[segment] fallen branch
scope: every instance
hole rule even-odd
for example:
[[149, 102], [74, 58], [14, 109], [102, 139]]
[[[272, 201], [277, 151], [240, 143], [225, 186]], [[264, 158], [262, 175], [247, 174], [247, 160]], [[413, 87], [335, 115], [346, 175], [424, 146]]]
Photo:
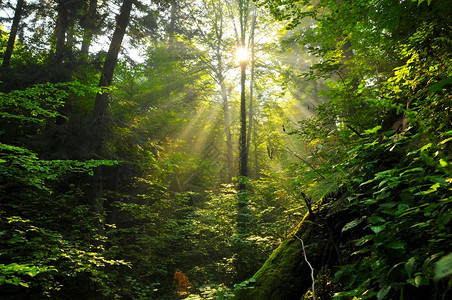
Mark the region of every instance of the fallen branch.
[[312, 288], [313, 300], [315, 300], [315, 282], [314, 273], [314, 269], [310, 263], [307, 258], [305, 249], [303, 240], [300, 238], [295, 234], [293, 236], [295, 237], [301, 242], [302, 248], [304, 255], [305, 260], [311, 270]]

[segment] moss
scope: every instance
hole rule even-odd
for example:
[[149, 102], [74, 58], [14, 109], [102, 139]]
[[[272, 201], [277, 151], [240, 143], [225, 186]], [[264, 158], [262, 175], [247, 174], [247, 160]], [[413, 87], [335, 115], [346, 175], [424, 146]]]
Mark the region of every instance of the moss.
[[304, 257], [300, 239], [304, 242], [307, 259], [313, 267], [316, 274], [323, 268], [324, 272], [317, 275], [324, 278], [324, 282], [319, 281], [317, 286], [324, 295], [330, 295], [335, 287], [330, 285], [329, 274], [324, 273], [337, 261], [339, 253], [339, 247], [341, 240], [351, 238], [343, 234], [341, 230], [345, 224], [357, 216], [348, 209], [342, 209], [331, 215], [331, 205], [322, 201], [318, 202], [314, 215], [306, 214], [303, 219], [281, 244], [271, 255], [261, 268], [255, 274], [252, 280], [248, 281], [247, 288], [236, 289], [234, 299], [243, 300], [270, 300], [301, 299], [312, 286], [311, 270]]
[[271, 255], [261, 268], [253, 277], [256, 280], [246, 289], [235, 290], [235, 299], [272, 300], [295, 299], [300, 298], [312, 284], [311, 277], [311, 270], [305, 260], [303, 254], [301, 243], [295, 235], [304, 241], [307, 258], [317, 271], [325, 260], [325, 253], [329, 242], [328, 237], [328, 233], [322, 225], [324, 219], [317, 215], [312, 216], [306, 216], [293, 232], [289, 236]]

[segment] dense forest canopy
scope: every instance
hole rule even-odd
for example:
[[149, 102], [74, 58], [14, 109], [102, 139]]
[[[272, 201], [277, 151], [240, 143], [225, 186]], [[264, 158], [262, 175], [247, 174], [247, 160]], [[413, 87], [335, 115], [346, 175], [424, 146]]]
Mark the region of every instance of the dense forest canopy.
[[110, 0], [0, 0], [0, 298], [5, 299], [367, 299], [450, 299], [452, 295], [452, 0]]

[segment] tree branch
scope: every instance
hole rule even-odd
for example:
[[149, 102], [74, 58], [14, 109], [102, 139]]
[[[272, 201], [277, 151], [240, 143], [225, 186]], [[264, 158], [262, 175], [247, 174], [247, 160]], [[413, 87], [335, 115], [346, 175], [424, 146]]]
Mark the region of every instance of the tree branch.
[[314, 269], [308, 260], [307, 257], [305, 249], [303, 240], [300, 238], [295, 234], [293, 236], [297, 238], [301, 243], [305, 260], [311, 270], [312, 289], [313, 300], [315, 300], [315, 282], [314, 273]]

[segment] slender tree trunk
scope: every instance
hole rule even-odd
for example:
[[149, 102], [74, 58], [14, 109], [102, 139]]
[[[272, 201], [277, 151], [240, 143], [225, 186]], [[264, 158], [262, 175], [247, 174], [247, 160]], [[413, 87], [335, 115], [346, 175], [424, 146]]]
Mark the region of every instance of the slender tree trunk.
[[[114, 32], [103, 68], [103, 70], [100, 78], [99, 87], [108, 87], [111, 85], [119, 53], [129, 20], [133, 2], [133, 0], [124, 0], [117, 21], [116, 28]], [[99, 126], [104, 123], [104, 117], [107, 111], [108, 101], [108, 93], [98, 93], [96, 97], [95, 103], [92, 115], [92, 125]]]
[[249, 152], [251, 140], [251, 135], [253, 127], [254, 107], [253, 108], [254, 102], [253, 104], [254, 97], [253, 99], [254, 85], [255, 63], [255, 50], [254, 46], [255, 30], [257, 15], [256, 10], [254, 13], [251, 30], [250, 34], [251, 34], [250, 44], [251, 54], [250, 80], [249, 85], [249, 106], [248, 123], [247, 144], [246, 148], [247, 156]]
[[313, 81], [313, 85], [314, 95], [313, 95], [315, 103], [313, 104], [317, 106], [319, 103], [318, 86], [318, 85], [317, 81]]
[[[240, 140], [240, 160], [239, 173], [240, 177], [248, 177], [248, 168], [247, 145], [247, 138], [246, 107], [246, 100], [245, 96], [246, 80], [246, 66], [244, 62], [241, 66], [241, 99], [240, 114], [241, 118], [240, 119], [241, 123]], [[241, 179], [239, 186], [239, 191], [243, 191], [246, 189], [245, 185]]]
[[[246, 87], [246, 61], [241, 62], [241, 88], [240, 111], [240, 124], [239, 163], [239, 173], [240, 179], [238, 189], [237, 220], [236, 230], [238, 238], [235, 247], [236, 257], [235, 266], [239, 281], [248, 278], [251, 258], [249, 253], [253, 253], [250, 245], [247, 241], [247, 238], [250, 234], [249, 226], [251, 226], [250, 222], [247, 189], [246, 179], [248, 176], [248, 164], [247, 141], [247, 124], [246, 120], [247, 116], [245, 91]], [[248, 0], [240, 0], [239, 3], [240, 25], [240, 45], [244, 50], [246, 45], [245, 43], [246, 27], [248, 17]]]
[[80, 53], [81, 57], [87, 57], [89, 53], [89, 50], [94, 33], [95, 29], [95, 20], [97, 12], [97, 0], [90, 0], [89, 3], [89, 7], [83, 23], [83, 27], [84, 29], [82, 43]]
[[15, 11], [15, 16], [14, 14], [13, 22], [8, 40], [6, 50], [4, 56], [2, 65], [2, 69], [5, 70], [9, 68], [10, 61], [12, 54], [17, 33], [22, 14], [23, 4], [24, 6], [24, 0], [18, 0]]
[[230, 126], [230, 119], [229, 104], [226, 87], [223, 79], [220, 83], [221, 89], [222, 103], [222, 107], [224, 115], [224, 128], [226, 137], [227, 149], [227, 162], [228, 172], [227, 179], [229, 183], [232, 179], [234, 167], [233, 151], [233, 147], [232, 136]]
[[68, 20], [68, 11], [66, 5], [66, 1], [59, 0], [57, 8], [58, 16], [56, 28], [55, 47], [55, 62], [57, 65], [61, 65], [63, 61], [65, 55], [65, 51], [66, 35], [69, 25]]
[[[246, 111], [246, 100], [245, 96], [246, 74], [246, 62], [241, 62], [241, 91], [240, 114], [240, 122], [241, 126], [240, 137], [240, 147], [239, 151], [240, 155], [239, 164], [239, 176], [243, 178], [248, 176], [248, 164], [247, 141], [247, 134]], [[247, 0], [240, 0], [239, 3], [240, 31], [240, 45], [244, 50], [246, 47], [245, 40], [246, 30], [248, 15], [248, 4]], [[239, 184], [239, 191], [245, 191], [246, 187], [242, 179]]]
[[253, 127], [254, 135], [254, 159], [255, 175], [257, 179], [259, 176], [260, 169], [259, 160], [258, 154], [259, 142], [257, 138], [256, 126]]
[[[133, 0], [124, 0], [117, 21], [116, 28], [113, 35], [104, 65], [99, 84], [99, 87], [108, 87], [111, 85], [116, 64], [117, 64], [118, 56], [126, 30], [126, 28], [129, 23]], [[98, 93], [96, 97], [89, 130], [93, 133], [91, 141], [91, 149], [96, 157], [101, 157], [104, 138], [105, 138], [106, 124], [105, 116], [107, 112], [108, 102], [108, 93]], [[92, 184], [92, 192], [90, 202], [92, 208], [95, 214], [101, 216], [103, 213], [103, 208], [102, 199], [103, 195], [102, 178], [102, 167], [97, 167], [94, 173]], [[103, 230], [100, 222], [97, 222], [96, 226], [100, 234]]]
[[72, 57], [72, 51], [75, 44], [75, 39], [74, 26], [72, 25], [68, 27], [66, 39], [66, 47], [65, 49], [67, 52], [65, 56], [68, 57]]

